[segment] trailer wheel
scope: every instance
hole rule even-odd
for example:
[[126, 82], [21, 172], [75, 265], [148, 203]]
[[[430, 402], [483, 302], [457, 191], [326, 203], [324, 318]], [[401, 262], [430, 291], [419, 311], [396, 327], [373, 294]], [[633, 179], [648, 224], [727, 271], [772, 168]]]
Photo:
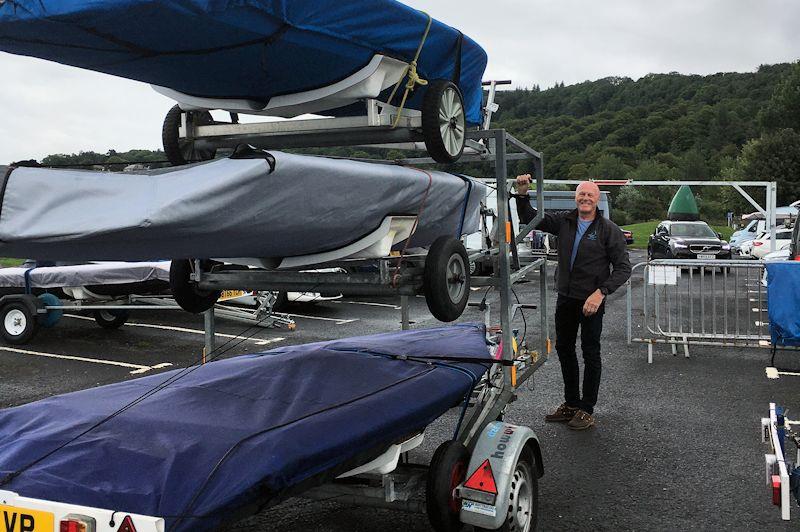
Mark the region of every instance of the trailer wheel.
[[449, 322], [455, 320], [463, 313], [469, 299], [470, 285], [469, 260], [463, 244], [458, 240], [449, 236], [441, 236], [434, 241], [430, 248], [426, 258], [423, 277], [423, 289], [428, 307], [432, 315], [442, 322]]
[[440, 163], [453, 163], [459, 159], [463, 151], [465, 143], [466, 121], [462, 95], [457, 85], [448, 80], [438, 79], [430, 82], [423, 99], [422, 112], [422, 127], [424, 141], [429, 155], [436, 161]]
[[93, 316], [97, 324], [101, 327], [107, 329], [116, 329], [122, 326], [129, 319], [129, 313], [124, 310], [93, 310]]
[[195, 313], [202, 313], [212, 308], [221, 295], [221, 291], [207, 291], [198, 289], [195, 283], [189, 278], [193, 272], [193, 268], [194, 260], [182, 259], [180, 260], [172, 260], [170, 268], [170, 289], [173, 297], [180, 307], [188, 312]]
[[[42, 314], [38, 315], [38, 325], [44, 328], [50, 328], [55, 326], [59, 322], [63, 315], [63, 309], [48, 309], [46, 314]], [[62, 304], [61, 300], [53, 294], [45, 292], [39, 295], [37, 299], [41, 300], [43, 306], [61, 306]]]
[[462, 443], [451, 440], [441, 444], [436, 450], [431, 461], [426, 482], [426, 508], [430, 523], [436, 532], [456, 532], [462, 530], [462, 524], [460, 520], [461, 499], [455, 497], [455, 489], [466, 477], [469, 460], [469, 453]]
[[[521, 454], [516, 463], [508, 497], [507, 516], [502, 526], [497, 530], [501, 532], [529, 532], [536, 529], [538, 517], [538, 487], [536, 459], [531, 451], [526, 447]], [[485, 529], [475, 527], [475, 532], [485, 532]], [[498, 509], [502, 506], [499, 500], [497, 504]]]
[[199, 161], [212, 160], [216, 154], [216, 149], [196, 149], [194, 139], [180, 138], [179, 131], [183, 115], [187, 115], [187, 121], [197, 126], [213, 124], [213, 119], [209, 111], [184, 111], [176, 104], [167, 112], [162, 128], [162, 142], [165, 154], [172, 166], [179, 166]]
[[6, 342], [17, 345], [26, 343], [30, 341], [36, 333], [38, 329], [38, 323], [36, 317], [30, 307], [24, 303], [19, 301], [13, 301], [4, 306], [0, 312], [0, 317], [2, 317], [2, 336]]

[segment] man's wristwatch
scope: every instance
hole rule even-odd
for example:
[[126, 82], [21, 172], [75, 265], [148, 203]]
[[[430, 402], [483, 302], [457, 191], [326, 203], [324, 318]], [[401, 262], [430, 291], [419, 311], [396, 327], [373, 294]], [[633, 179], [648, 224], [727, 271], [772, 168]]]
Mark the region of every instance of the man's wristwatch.
[[607, 288], [605, 287], [600, 287], [599, 289], [603, 296], [607, 296], [609, 292]]

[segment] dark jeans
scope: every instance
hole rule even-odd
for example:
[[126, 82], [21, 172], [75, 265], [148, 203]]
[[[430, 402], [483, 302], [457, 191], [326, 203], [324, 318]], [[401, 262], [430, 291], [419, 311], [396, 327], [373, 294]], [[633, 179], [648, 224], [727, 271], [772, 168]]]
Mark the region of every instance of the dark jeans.
[[[561, 366], [565, 391], [565, 402], [569, 406], [580, 408], [592, 415], [597, 399], [601, 375], [601, 358], [600, 341], [605, 302], [601, 305], [596, 314], [588, 317], [583, 315], [582, 309], [584, 304], [583, 300], [573, 299], [558, 295], [555, 317], [556, 331], [556, 348]], [[576, 342], [579, 327], [581, 335], [581, 346], [584, 362], [583, 397], [580, 392], [580, 376], [576, 350]]]

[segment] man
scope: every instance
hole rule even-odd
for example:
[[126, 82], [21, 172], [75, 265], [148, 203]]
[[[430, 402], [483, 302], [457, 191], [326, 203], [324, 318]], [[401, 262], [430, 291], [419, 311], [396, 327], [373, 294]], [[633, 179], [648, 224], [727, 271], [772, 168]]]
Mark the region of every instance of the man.
[[[537, 229], [556, 235], [558, 239], [557, 301], [555, 314], [556, 334], [556, 347], [564, 379], [565, 402], [544, 419], [549, 422], [567, 422], [569, 428], [577, 430], [587, 429], [594, 425], [594, 409], [597, 399], [601, 375], [601, 361], [600, 340], [606, 298], [629, 279], [631, 269], [624, 236], [619, 227], [599, 213], [597, 207], [600, 197], [600, 190], [596, 184], [588, 181], [580, 183], [575, 192], [576, 210], [545, 214]], [[517, 190], [516, 203], [521, 224], [528, 224], [536, 215], [528, 196], [531, 175], [527, 174], [516, 177]], [[584, 361], [583, 394], [580, 389], [580, 376], [576, 350], [576, 341], [579, 328], [581, 336], [581, 347]]]

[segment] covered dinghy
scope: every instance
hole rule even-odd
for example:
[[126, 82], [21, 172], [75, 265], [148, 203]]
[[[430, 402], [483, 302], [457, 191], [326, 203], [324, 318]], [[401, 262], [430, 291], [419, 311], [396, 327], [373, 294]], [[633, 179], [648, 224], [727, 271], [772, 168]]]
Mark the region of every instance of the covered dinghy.
[[457, 237], [479, 230], [480, 204], [486, 194], [486, 187], [475, 180], [442, 172], [430, 172], [397, 166], [270, 152], [243, 150], [230, 158], [174, 169], [136, 173], [118, 173], [22, 167], [5, 171], [0, 202], [0, 255], [52, 260], [135, 260], [199, 258], [286, 258], [339, 250], [381, 230], [390, 231], [386, 220], [392, 217], [420, 217], [411, 241], [413, 247], [426, 246], [442, 235]]
[[[489, 356], [483, 326], [465, 324], [443, 328], [400, 332], [275, 349], [261, 354], [236, 357], [187, 370], [180, 370], [55, 397], [0, 411], [0, 488], [30, 497], [166, 518], [169, 532], [213, 530], [247, 505], [275, 503], [301, 489], [320, 484], [376, 457], [389, 446], [423, 430], [429, 423], [469, 397], [473, 386], [486, 369], [481, 363], [436, 361], [437, 357], [452, 356], [487, 360]], [[114, 413], [182, 373], [186, 375], [113, 418]], [[421, 357], [419, 361], [397, 359], [397, 355]]]
[[[255, 109], [266, 105], [273, 97], [327, 87], [362, 70], [380, 56], [410, 64], [423, 42], [417, 70], [422, 78], [451, 80], [459, 86], [465, 102], [467, 123], [480, 124], [481, 80], [488, 58], [477, 44], [457, 30], [435, 20], [423, 41], [429, 19], [425, 14], [393, 0], [270, 0], [232, 1], [188, 0], [161, 1], [145, 0], [8, 0], [0, 3], [0, 51], [36, 57], [166, 87], [191, 96], [215, 99], [239, 99], [252, 102]], [[407, 104], [414, 109], [421, 109], [424, 87]]]

